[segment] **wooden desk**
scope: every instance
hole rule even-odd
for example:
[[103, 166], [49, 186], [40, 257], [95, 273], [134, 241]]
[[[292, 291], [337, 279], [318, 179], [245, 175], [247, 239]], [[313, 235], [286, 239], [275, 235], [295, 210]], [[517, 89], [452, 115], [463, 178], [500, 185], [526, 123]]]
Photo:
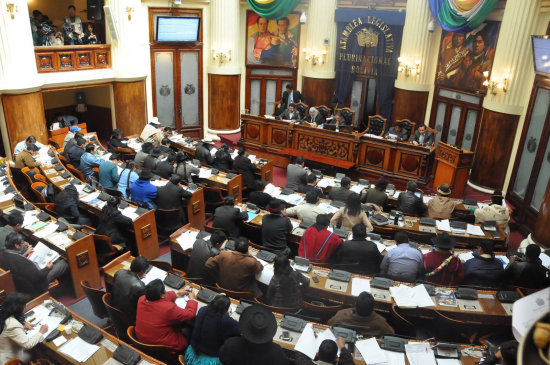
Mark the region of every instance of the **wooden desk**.
[[[54, 142], [61, 148], [63, 147], [63, 142], [67, 134], [70, 130], [70, 128], [68, 127], [64, 127], [54, 130], [52, 130], [48, 131], [49, 141], [53, 141]], [[80, 133], [85, 134], [87, 133], [87, 124], [85, 123], [80, 123], [76, 125], [81, 129]]]
[[[104, 345], [105, 344], [116, 349], [120, 343], [138, 352], [142, 359], [151, 364], [165, 364], [149, 356], [98, 327], [93, 324], [70, 309], [66, 308], [73, 318], [73, 319], [83, 323], [89, 325], [102, 332], [103, 339], [96, 345], [100, 347], [83, 365], [101, 365], [113, 357], [113, 351]], [[74, 359], [58, 351], [65, 343], [58, 347], [51, 341], [46, 343], [45, 341], [37, 345], [37, 350], [45, 355], [49, 359], [53, 361], [57, 364], [64, 364], [71, 365], [77, 363]], [[48, 292], [27, 303], [26, 312], [40, 305], [47, 299], [54, 301], [56, 300], [49, 297]], [[68, 341], [79, 336], [74, 329], [70, 335], [63, 331], [62, 334]], [[104, 342], [105, 339], [109, 342]]]
[[12, 293], [16, 291], [12, 276], [10, 271], [8, 269], [7, 271], [0, 268], [0, 303], [2, 303], [5, 298], [11, 293]]

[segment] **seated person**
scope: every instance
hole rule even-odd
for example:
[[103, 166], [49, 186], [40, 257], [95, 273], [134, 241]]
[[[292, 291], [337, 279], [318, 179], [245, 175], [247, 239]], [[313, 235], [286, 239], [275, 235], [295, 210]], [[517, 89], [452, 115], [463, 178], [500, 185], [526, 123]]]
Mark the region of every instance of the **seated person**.
[[346, 328], [352, 328], [365, 337], [379, 337], [385, 335], [390, 335], [395, 333], [394, 329], [388, 324], [385, 318], [375, 312], [374, 309], [375, 300], [371, 294], [367, 292], [361, 292], [357, 299], [355, 308], [342, 309], [336, 313], [333, 317], [328, 320], [327, 324], [331, 326], [338, 326]]
[[[84, 139], [84, 135], [78, 131], [74, 133], [72, 138], [68, 139], [66, 143], [63, 147], [63, 151], [60, 153], [69, 161], [70, 161], [69, 154], [70, 153], [68, 153], [73, 146], [77, 144], [77, 140], [80, 138]], [[73, 128], [77, 127], [75, 126], [76, 127], [71, 127]]]
[[160, 148], [161, 152], [162, 155], [167, 156], [171, 155], [175, 155], [176, 151], [174, 151], [171, 147], [171, 142], [169, 138], [168, 137], [164, 137], [161, 142]]
[[16, 291], [8, 295], [0, 305], [0, 363], [5, 364], [9, 363], [9, 360], [18, 359], [23, 363], [28, 363], [32, 356], [24, 351], [31, 349], [44, 340], [44, 336], [48, 331], [48, 324], [41, 324], [38, 332], [29, 337], [26, 332], [36, 326], [26, 321], [24, 314], [26, 307], [26, 303], [32, 298], [27, 295]]
[[127, 144], [124, 142], [128, 140], [127, 138], [122, 138], [123, 132], [123, 131], [117, 128], [112, 131], [112, 132], [111, 136], [108, 142], [108, 150], [111, 154], [115, 152], [115, 148], [129, 148]]
[[307, 184], [306, 177], [308, 174], [308, 170], [305, 166], [305, 160], [302, 156], [296, 157], [295, 164], [289, 164], [287, 167], [287, 174], [286, 187], [292, 189], [296, 190], [299, 186], [303, 186]]
[[237, 173], [242, 174], [243, 181], [243, 185], [248, 187], [249, 191], [263, 190], [264, 185], [260, 179], [256, 180], [254, 173], [259, 171], [258, 167], [252, 163], [248, 156], [244, 147], [241, 147], [238, 151], [238, 155], [235, 159], [233, 165], [233, 170]]
[[375, 186], [375, 188], [371, 188], [363, 190], [361, 197], [362, 203], [369, 203], [374, 204], [382, 209], [385, 209], [388, 203], [388, 197], [385, 191], [388, 185], [388, 181], [384, 177], [379, 178]]
[[256, 277], [263, 269], [262, 264], [248, 253], [249, 244], [246, 238], [240, 237], [235, 240], [235, 251], [222, 251], [216, 256], [208, 258], [205, 265], [206, 269], [210, 271], [211, 275], [216, 278], [218, 284], [223, 288], [234, 291], [248, 292], [259, 298], [262, 294], [257, 285]]
[[308, 114], [305, 118], [304, 121], [312, 124], [315, 126], [324, 124], [326, 121], [323, 115], [314, 107], [310, 107], [309, 110]]
[[272, 306], [300, 309], [302, 302], [302, 298], [301, 291], [303, 287], [309, 286], [309, 279], [303, 275], [298, 271], [293, 270], [290, 265], [288, 257], [285, 255], [278, 255], [274, 262], [274, 274], [268, 286], [265, 298], [265, 303]]
[[76, 138], [75, 144], [70, 147], [70, 149], [67, 149], [68, 159], [69, 161], [74, 167], [78, 169], [80, 165], [81, 156], [86, 152], [85, 150], [86, 140], [83, 138]]
[[209, 242], [202, 239], [198, 239], [194, 242], [186, 272], [186, 277], [207, 279], [205, 280], [212, 282], [211, 278], [205, 267], [206, 261], [211, 257], [217, 256], [220, 252], [221, 248], [227, 240], [225, 233], [221, 230], [217, 230], [211, 233]]
[[219, 294], [206, 306], [202, 307], [198, 312], [196, 317], [190, 344], [187, 349], [184, 359], [186, 365], [219, 364], [219, 349], [228, 338], [240, 336], [239, 324], [235, 319], [231, 318], [228, 312], [231, 302], [229, 298], [223, 294]]
[[317, 195], [314, 191], [309, 191], [305, 196], [305, 201], [293, 207], [285, 209], [285, 215], [293, 217], [296, 217], [302, 221], [315, 222], [317, 216], [324, 213], [324, 210], [320, 208], [317, 204], [319, 199]]
[[395, 125], [389, 128], [388, 132], [385, 135], [384, 134], [385, 138], [390, 138], [394, 139], [398, 141], [407, 141], [409, 136], [408, 137], [408, 132], [407, 130], [403, 128], [401, 123], [396, 123]]
[[[70, 127], [69, 131], [66, 135], [63, 141], [62, 147], [65, 149], [68, 142], [74, 138], [75, 138], [77, 132], [80, 132], [81, 130], [82, 129], [75, 125], [71, 127]], [[81, 136], [83, 136], [82, 133]]]
[[147, 169], [143, 169], [139, 174], [139, 178], [131, 185], [130, 190], [131, 196], [131, 200], [149, 209], [156, 209], [155, 200], [157, 197], [158, 192], [157, 187], [153, 185], [150, 181], [152, 177], [152, 172]]
[[101, 151], [98, 151], [97, 145], [93, 143], [88, 143], [85, 148], [85, 153], [81, 157], [79, 167], [79, 169], [85, 177], [90, 176], [94, 174], [93, 168], [98, 167], [105, 161], [98, 157], [101, 153]]
[[463, 263], [463, 267], [465, 278], [464, 283], [474, 285], [486, 287], [487, 286], [497, 288], [502, 287], [502, 277], [504, 273], [503, 263], [499, 259], [495, 258], [494, 251], [494, 241], [487, 239], [482, 239], [479, 244], [477, 251], [473, 250], [473, 258]]
[[214, 162], [214, 158], [211, 153], [210, 150], [210, 145], [200, 140], [196, 148], [195, 154], [195, 158], [205, 165], [209, 165], [210, 166]]
[[25, 241], [23, 236], [18, 232], [12, 232], [7, 236], [5, 245], [7, 249], [2, 252], [1, 261], [1, 267], [5, 270], [10, 270], [15, 275], [22, 277], [28, 282], [32, 283], [34, 287], [31, 294], [39, 294], [48, 290], [48, 285], [55, 280], [61, 278], [69, 269], [69, 265], [61, 258], [57, 259], [54, 263], [50, 261], [44, 268], [39, 268], [38, 263], [33, 262], [21, 253], [28, 244]]
[[349, 122], [344, 119], [342, 114], [341, 111], [337, 111], [334, 115], [333, 121], [330, 123], [333, 124], [337, 127], [344, 126], [349, 126], [350, 124]]
[[317, 178], [314, 174], [310, 174], [306, 176], [306, 179], [307, 185], [299, 185], [297, 189], [296, 190], [301, 193], [306, 194], [310, 191], [314, 191], [318, 198], [320, 198], [324, 197], [323, 191], [318, 187], [316, 186], [318, 181], [317, 182]]
[[540, 247], [534, 244], [527, 246], [524, 260], [514, 259], [510, 261], [505, 270], [503, 277], [503, 281], [508, 284], [528, 288], [544, 288], [550, 285], [549, 272], [549, 268], [543, 266], [539, 257], [541, 252]]
[[[176, 159], [176, 155], [173, 153], [167, 156], [166, 160], [162, 160], [160, 161], [156, 164], [156, 168], [154, 170], [156, 174], [165, 179], [170, 179], [170, 178], [174, 172], [175, 163]], [[181, 176], [180, 179], [181, 181]]]
[[417, 183], [413, 181], [409, 181], [406, 188], [406, 192], [400, 194], [397, 200], [397, 210], [402, 211], [404, 215], [422, 216], [426, 212], [427, 208], [423, 202], [422, 198], [417, 196], [415, 193], [417, 189]]
[[14, 156], [16, 156], [22, 151], [28, 148], [27, 147], [27, 146], [33, 144], [40, 149], [44, 147], [44, 145], [37, 141], [35, 137], [31, 135], [32, 136], [28, 136], [25, 140], [20, 142], [16, 144], [14, 151]]
[[265, 182], [264, 182], [260, 180], [256, 182], [258, 182], [258, 186], [256, 187], [261, 188], [261, 189], [253, 191], [250, 192], [248, 198], [248, 203], [252, 203], [254, 204], [261, 209], [265, 209], [271, 200], [273, 200], [273, 197], [269, 194], [264, 191], [265, 189]]
[[240, 337], [232, 337], [226, 340], [219, 351], [219, 358], [222, 364], [227, 365], [287, 365], [288, 361], [287, 357], [281, 347], [277, 344], [273, 343], [273, 337], [277, 331], [277, 322], [273, 313], [266, 308], [258, 305], [254, 305], [244, 309], [239, 319]]
[[397, 247], [387, 252], [384, 256], [380, 266], [380, 274], [395, 280], [410, 282], [415, 282], [424, 272], [424, 266], [422, 253], [419, 249], [412, 247], [409, 243], [409, 239], [406, 233], [402, 231], [397, 231], [394, 236], [394, 240], [396, 241]]
[[134, 158], [134, 162], [139, 166], [143, 167], [145, 159], [147, 158], [153, 149], [153, 147], [152, 143], [146, 142], [141, 145], [141, 150], [137, 152]]
[[38, 154], [39, 148], [33, 144], [27, 145], [27, 149], [22, 151], [16, 155], [15, 162], [15, 167], [21, 169], [25, 167], [33, 168], [41, 165], [39, 161], [35, 161], [35, 158]]
[[76, 126], [78, 123], [78, 118], [74, 116], [70, 115], [64, 115], [61, 113], [56, 113], [54, 117], [54, 120], [49, 124], [51, 124], [51, 128], [49, 129], [54, 129], [52, 128], [58, 129], [67, 127]]
[[452, 199], [450, 198], [451, 192], [450, 185], [443, 183], [437, 189], [438, 195], [430, 200], [427, 204], [428, 214], [429, 217], [440, 219], [448, 219], [452, 217], [452, 213], [457, 205], [461, 203], [459, 200]]
[[342, 178], [340, 183], [340, 187], [332, 187], [330, 192], [329, 194], [329, 198], [334, 201], [337, 201], [346, 202], [349, 196], [353, 194], [354, 194], [354, 192], [350, 190], [351, 184], [351, 180], [349, 177], [345, 177], [343, 178]]
[[190, 158], [185, 152], [179, 151], [176, 155], [176, 164], [174, 170], [175, 173], [181, 177], [184, 181], [188, 183], [193, 182], [192, 175], [198, 175], [201, 170], [194, 165], [188, 162]]
[[328, 214], [319, 214], [314, 225], [306, 229], [301, 239], [298, 252], [299, 256], [302, 257], [307, 258], [315, 262], [323, 263], [328, 262], [332, 255], [342, 243], [342, 239], [332, 232], [327, 229], [330, 222]]
[[146, 137], [145, 142], [151, 142], [153, 146], [158, 148], [161, 147], [162, 143], [163, 140], [168, 137], [172, 134], [172, 128], [170, 127], [164, 127], [156, 130], [156, 132], [152, 134], [147, 138]]
[[147, 157], [145, 158], [142, 166], [144, 169], [148, 169], [152, 171], [153, 171], [157, 168], [156, 167], [160, 160], [164, 158], [159, 147], [154, 147]]
[[265, 209], [270, 213], [262, 216], [262, 241], [265, 246], [274, 250], [281, 251], [288, 249], [286, 235], [291, 232], [293, 228], [290, 220], [282, 214], [283, 204], [281, 200], [277, 199], [273, 199]]
[[129, 321], [133, 324], [135, 324], [138, 301], [141, 296], [145, 294], [145, 285], [141, 279], [145, 277], [146, 273], [149, 269], [150, 265], [147, 259], [142, 256], [138, 256], [132, 261], [129, 271], [125, 268], [119, 270], [115, 273], [112, 288], [112, 305], [126, 314]]
[[[352, 355], [347, 348], [345, 340], [343, 337], [339, 336], [335, 343], [333, 340], [327, 339], [321, 342], [320, 346], [315, 358], [318, 361], [313, 361], [306, 355], [298, 351], [296, 353], [295, 365], [305, 365], [326, 364], [347, 365], [351, 365], [355, 364]], [[338, 349], [340, 349], [340, 353], [338, 358]]]
[[179, 222], [184, 224], [185, 220], [186, 199], [192, 198], [192, 193], [183, 189], [183, 187], [179, 185], [180, 180], [181, 180], [179, 175], [173, 174], [165, 185], [157, 189], [156, 205], [157, 209], [172, 210], [179, 209]]
[[499, 364], [504, 365], [516, 365], [518, 356], [518, 343], [514, 340], [509, 340], [501, 344], [496, 352], [490, 352], [488, 356], [483, 359], [479, 364], [482, 365], [495, 365]]
[[456, 242], [445, 232], [433, 239], [436, 249], [423, 255], [425, 276], [425, 280], [431, 283], [444, 286], [456, 286], [464, 279], [464, 273], [461, 261], [451, 252], [456, 244]]
[[123, 215], [118, 208], [120, 202], [120, 198], [111, 196], [103, 207], [100, 215], [99, 216], [99, 222], [95, 234], [108, 236], [113, 244], [127, 248], [129, 241], [129, 236], [128, 231], [133, 227], [133, 223], [132, 219]]
[[57, 215], [61, 218], [65, 219], [69, 224], [86, 225], [91, 225], [91, 219], [84, 214], [81, 214], [78, 208], [79, 195], [77, 190], [74, 185], [70, 184], [61, 191], [56, 195], [54, 200], [55, 206], [55, 211]]
[[299, 112], [295, 109], [295, 104], [291, 103], [288, 108], [287, 110], [286, 110], [277, 117], [277, 119], [288, 120], [294, 121], [298, 121], [301, 119], [300, 116]]
[[353, 273], [365, 275], [372, 275], [377, 274], [380, 270], [380, 263], [382, 260], [382, 256], [375, 243], [367, 240], [367, 230], [365, 224], [359, 223], [353, 226], [352, 231], [353, 235], [352, 239], [344, 242], [339, 246], [335, 254], [335, 261], [343, 271], [344, 270], [349, 271]]
[[426, 146], [428, 147], [433, 145], [434, 141], [434, 133], [431, 131], [427, 130], [426, 126], [421, 124], [415, 132], [411, 140], [411, 142], [415, 145], [419, 145]]
[[[181, 331], [181, 325], [185, 322], [195, 318], [198, 304], [195, 300], [196, 295], [185, 287], [176, 292], [172, 291], [165, 292], [165, 288], [163, 282], [159, 279], [155, 279], [145, 286], [145, 294], [138, 299], [135, 332], [137, 339], [141, 342], [152, 345], [162, 345], [167, 347], [174, 353], [181, 353], [188, 347], [188, 340]], [[188, 296], [189, 298], [184, 309], [180, 307], [174, 301], [179, 297], [183, 297]]]
[[224, 172], [232, 169], [233, 162], [233, 158], [231, 157], [229, 145], [227, 143], [223, 143], [220, 149], [216, 151], [214, 160], [213, 161], [212, 167]]
[[[7, 225], [0, 227], [0, 251], [5, 250], [5, 242], [7, 237], [10, 233], [15, 232], [20, 230], [24, 221], [24, 216], [20, 212], [13, 210], [3, 216], [7, 219]], [[26, 256], [32, 252], [32, 246], [25, 244], [23, 250], [21, 253]]]
[[352, 193], [347, 198], [345, 207], [340, 208], [333, 216], [330, 221], [332, 227], [338, 227], [349, 232], [356, 224], [361, 223], [367, 228], [368, 232], [372, 232], [373, 228], [371, 223], [365, 212], [361, 209], [361, 202], [359, 194]]
[[99, 167], [99, 182], [104, 188], [114, 189], [118, 182], [119, 178], [118, 165], [122, 162], [120, 156], [114, 153], [109, 156], [109, 161], [104, 161]]
[[474, 211], [475, 219], [475, 223], [482, 223], [488, 221], [496, 221], [499, 226], [503, 229], [507, 236], [510, 234], [510, 229], [508, 223], [510, 220], [510, 214], [507, 207], [503, 203], [503, 196], [501, 190], [495, 190], [491, 198], [491, 203], [487, 206], [483, 208], [476, 208]]
[[127, 199], [130, 197], [130, 188], [133, 183], [139, 178], [138, 174], [135, 171], [135, 161], [128, 161], [125, 168], [121, 172], [119, 177], [119, 181], [117, 185], [117, 190], [121, 192], [124, 198]]
[[241, 211], [239, 208], [235, 207], [235, 197], [232, 195], [227, 195], [224, 199], [224, 204], [216, 209], [214, 213], [214, 218], [212, 226], [216, 228], [223, 229], [229, 232], [230, 237], [235, 238], [240, 236], [240, 226], [242, 221], [248, 219], [248, 213], [245, 211]]
[[147, 124], [145, 126], [140, 135], [141, 140], [152, 143], [153, 145], [152, 141], [155, 139], [155, 135], [160, 134], [158, 133], [162, 134], [161, 130], [162, 126], [158, 119], [158, 117], [153, 117], [151, 121]]

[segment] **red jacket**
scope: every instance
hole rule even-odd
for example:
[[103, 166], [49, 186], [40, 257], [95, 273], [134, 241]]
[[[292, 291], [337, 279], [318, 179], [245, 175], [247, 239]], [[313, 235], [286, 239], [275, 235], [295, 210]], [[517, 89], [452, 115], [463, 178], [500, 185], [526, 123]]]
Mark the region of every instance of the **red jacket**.
[[299, 248], [299, 256], [307, 258], [315, 262], [319, 262], [324, 263], [328, 261], [332, 254], [342, 242], [341, 238], [326, 229], [318, 231], [315, 225], [305, 231], [302, 237]]
[[[425, 278], [427, 282], [447, 286], [456, 286], [464, 279], [464, 273], [462, 263], [457, 257], [453, 257], [447, 266], [446, 266], [437, 274]], [[423, 255], [425, 273], [430, 273], [439, 267], [451, 254], [450, 252], [443, 253], [437, 251], [433, 251]]]
[[156, 301], [151, 302], [147, 301], [145, 295], [141, 296], [138, 301], [135, 331], [138, 340], [148, 344], [157, 344], [169, 347], [176, 352], [182, 352], [188, 345], [188, 341], [181, 332], [181, 323], [188, 320], [195, 318], [197, 310], [197, 302], [194, 300], [188, 300], [185, 308], [178, 307], [175, 303], [177, 296], [174, 291], [166, 292], [166, 297]]

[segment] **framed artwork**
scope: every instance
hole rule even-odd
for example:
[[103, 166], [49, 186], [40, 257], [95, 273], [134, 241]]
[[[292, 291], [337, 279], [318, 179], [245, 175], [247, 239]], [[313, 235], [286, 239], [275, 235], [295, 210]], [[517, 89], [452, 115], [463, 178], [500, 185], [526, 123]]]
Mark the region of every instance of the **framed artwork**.
[[494, 21], [487, 21], [474, 30], [467, 33], [443, 31], [440, 47], [436, 79], [436, 83], [440, 86], [469, 91], [479, 92], [481, 91], [485, 92], [486, 88], [483, 84], [486, 78], [485, 75], [490, 77], [498, 35], [500, 26], [500, 22]]
[[286, 17], [276, 20], [269, 20], [250, 10], [247, 13], [247, 22], [246, 37], [247, 41], [246, 52], [246, 64], [250, 66], [259, 65], [295, 69], [297, 66], [299, 51], [299, 36], [300, 26], [298, 13], [290, 13]]

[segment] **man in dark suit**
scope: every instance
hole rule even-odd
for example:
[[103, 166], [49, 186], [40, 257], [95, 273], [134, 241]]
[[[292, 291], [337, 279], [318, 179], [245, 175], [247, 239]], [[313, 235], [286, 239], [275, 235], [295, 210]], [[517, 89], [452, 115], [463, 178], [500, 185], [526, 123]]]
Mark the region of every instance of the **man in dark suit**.
[[201, 140], [197, 146], [195, 153], [195, 158], [197, 159], [202, 163], [207, 164], [205, 165], [210, 165], [214, 162], [214, 158], [210, 152], [210, 149], [207, 143], [206, 144]]
[[426, 212], [427, 208], [425, 204], [423, 203], [423, 199], [415, 194], [417, 189], [417, 183], [413, 181], [409, 181], [407, 184], [406, 192], [400, 194], [398, 198], [397, 205], [397, 209], [407, 215], [422, 216]]
[[202, 278], [212, 283], [213, 279], [208, 272], [205, 266], [206, 261], [211, 257], [217, 256], [220, 252], [221, 246], [226, 242], [227, 238], [225, 234], [222, 230], [212, 232], [209, 242], [202, 239], [197, 239], [194, 244], [193, 247], [187, 268], [187, 277], [196, 278]]
[[354, 192], [350, 190], [351, 184], [351, 180], [349, 177], [345, 177], [341, 179], [340, 187], [332, 187], [330, 192], [329, 194], [329, 198], [334, 201], [337, 201], [346, 202], [349, 195], [353, 194]]
[[229, 232], [231, 238], [235, 238], [240, 236], [240, 223], [244, 220], [248, 219], [248, 213], [245, 211], [241, 212], [240, 209], [235, 207], [235, 199], [233, 195], [229, 195], [224, 198], [224, 205], [219, 207], [215, 209], [214, 216], [213, 227], [217, 228], [224, 229]]
[[301, 120], [299, 112], [295, 109], [295, 105], [293, 102], [291, 105], [290, 103], [288, 110], [285, 110], [278, 118], [278, 119], [296, 121]]
[[157, 198], [156, 196], [157, 209], [163, 209], [167, 210], [176, 209], [180, 209], [179, 221], [184, 224], [185, 210], [185, 203], [183, 199], [188, 199], [192, 197], [192, 193], [183, 189], [179, 184], [180, 180], [180, 176], [175, 174], [170, 177], [169, 182], [164, 186], [158, 188]]
[[144, 256], [137, 256], [132, 262], [130, 266], [130, 271], [124, 268], [119, 270], [115, 273], [112, 291], [112, 305], [124, 312], [132, 323], [135, 323], [137, 304], [139, 297], [145, 294], [145, 285], [141, 280], [145, 275], [149, 267], [149, 262]]
[[360, 223], [353, 226], [352, 230], [353, 236], [352, 240], [344, 241], [338, 248], [336, 252], [336, 263], [347, 266], [341, 268], [343, 269], [357, 274], [370, 275], [377, 274], [380, 269], [380, 264], [382, 260], [382, 256], [374, 243], [366, 239], [367, 235], [365, 224]]
[[279, 105], [278, 104], [278, 108], [283, 108], [284, 110], [288, 109], [289, 105], [293, 103], [295, 104], [299, 102], [305, 102], [305, 100], [301, 94], [298, 90], [293, 90], [293, 87], [290, 83], [286, 85], [286, 91], [284, 92], [283, 93], [281, 101]]
[[428, 130], [427, 129], [425, 125], [420, 125], [417, 130], [414, 134], [412, 139], [411, 142], [415, 145], [431, 146], [434, 142], [434, 133]]

